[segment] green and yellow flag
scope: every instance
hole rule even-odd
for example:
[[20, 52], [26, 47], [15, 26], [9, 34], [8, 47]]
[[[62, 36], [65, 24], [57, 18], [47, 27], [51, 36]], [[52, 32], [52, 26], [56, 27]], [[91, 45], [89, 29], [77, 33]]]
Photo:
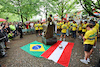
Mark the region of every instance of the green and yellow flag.
[[33, 56], [37, 57], [42, 58], [41, 54], [45, 52], [50, 46], [51, 45], [45, 45], [37, 41], [35, 41], [33, 42], [28, 44], [20, 48]]

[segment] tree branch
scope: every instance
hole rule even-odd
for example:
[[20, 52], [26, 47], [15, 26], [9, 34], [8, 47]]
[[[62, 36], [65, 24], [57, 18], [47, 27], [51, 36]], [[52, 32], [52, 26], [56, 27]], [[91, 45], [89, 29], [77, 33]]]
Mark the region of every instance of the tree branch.
[[86, 9], [82, 4], [81, 0], [80, 1], [80, 3], [82, 7], [83, 7], [85, 11], [89, 13], [91, 15], [95, 17], [100, 18], [100, 17], [95, 15], [91, 12]]

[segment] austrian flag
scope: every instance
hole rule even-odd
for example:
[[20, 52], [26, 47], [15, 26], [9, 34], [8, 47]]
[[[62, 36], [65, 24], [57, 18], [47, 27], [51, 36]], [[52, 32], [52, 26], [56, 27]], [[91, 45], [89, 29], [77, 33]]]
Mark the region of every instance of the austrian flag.
[[[63, 41], [58, 41], [57, 43], [51, 46], [48, 50], [44, 52], [41, 56], [50, 60], [54, 60], [53, 61], [62, 65], [68, 67], [70, 60], [70, 58], [73, 46], [74, 46], [74, 43], [71, 43]], [[59, 48], [59, 45], [62, 45], [62, 48]]]

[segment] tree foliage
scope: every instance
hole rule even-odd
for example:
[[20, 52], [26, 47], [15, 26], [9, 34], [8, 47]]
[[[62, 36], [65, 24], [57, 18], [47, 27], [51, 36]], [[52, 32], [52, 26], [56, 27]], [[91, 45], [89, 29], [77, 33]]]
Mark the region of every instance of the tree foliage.
[[46, 13], [45, 14], [47, 19], [48, 12], [49, 13], [58, 14], [59, 16], [63, 16], [67, 13], [71, 13], [69, 12], [76, 7], [74, 6], [79, 2], [76, 0], [0, 0], [0, 6], [1, 6], [0, 10], [1, 14], [2, 12], [6, 13], [7, 12], [8, 13], [17, 15], [21, 17], [21, 18], [23, 22], [23, 18], [24, 19], [28, 20], [29, 19], [33, 16], [35, 16], [39, 14], [40, 14], [40, 12]]
[[91, 15], [98, 18], [100, 17], [99, 15], [95, 15], [94, 12], [98, 12], [99, 14], [100, 10], [100, 0], [94, 0], [96, 1], [90, 0], [80, 0], [80, 2], [82, 6], [84, 9], [85, 10], [90, 14], [88, 15]]
[[71, 12], [72, 9], [75, 9], [75, 5], [77, 4], [77, 0], [72, 0], [74, 1], [70, 0], [60, 0], [62, 1], [53, 2], [52, 4], [54, 8], [53, 12], [57, 13], [58, 15], [62, 16], [66, 14]]
[[71, 10], [75, 9], [75, 5], [79, 3], [78, 2], [77, 0], [44, 0], [46, 1], [42, 0], [44, 1], [42, 5], [43, 7], [44, 5], [45, 11], [43, 12], [47, 13], [51, 13], [56, 14], [60, 16], [65, 16], [66, 14], [71, 12]]
[[1, 0], [0, 3], [0, 4], [2, 7], [0, 10], [0, 12], [7, 12], [15, 14], [20, 15], [23, 20], [23, 18], [27, 19], [33, 16], [34, 15], [36, 15], [41, 12], [38, 10], [40, 6], [39, 4], [40, 0]]

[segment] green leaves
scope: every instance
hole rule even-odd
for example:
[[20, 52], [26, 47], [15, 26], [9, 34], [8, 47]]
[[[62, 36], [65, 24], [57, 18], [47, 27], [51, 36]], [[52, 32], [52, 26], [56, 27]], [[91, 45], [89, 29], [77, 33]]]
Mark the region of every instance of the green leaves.
[[20, 16], [23, 15], [23, 18], [29, 18], [29, 19], [33, 16], [40, 14], [42, 11], [45, 15], [46, 13], [50, 14], [50, 13], [54, 14], [58, 14], [60, 16], [67, 14], [65, 13], [70, 13], [71, 10], [75, 9], [75, 5], [79, 3], [77, 0], [0, 0], [0, 12], [6, 12]]
[[[94, 15], [94, 12], [99, 12], [100, 10], [100, 0], [94, 0], [96, 1], [92, 0], [80, 0], [80, 2], [82, 6], [89, 14], [90, 15], [91, 15], [95, 17], [100, 17], [100, 16]], [[95, 10], [94, 11], [94, 9], [95, 9]]]
[[23, 15], [23, 18], [29, 18], [34, 15], [36, 15], [40, 13], [38, 10], [40, 8], [41, 4], [39, 4], [40, 2], [40, 0], [0, 0], [0, 5], [1, 3], [0, 7], [2, 6], [2, 8], [0, 8], [0, 10], [2, 12], [6, 12], [16, 14], [20, 16]]

